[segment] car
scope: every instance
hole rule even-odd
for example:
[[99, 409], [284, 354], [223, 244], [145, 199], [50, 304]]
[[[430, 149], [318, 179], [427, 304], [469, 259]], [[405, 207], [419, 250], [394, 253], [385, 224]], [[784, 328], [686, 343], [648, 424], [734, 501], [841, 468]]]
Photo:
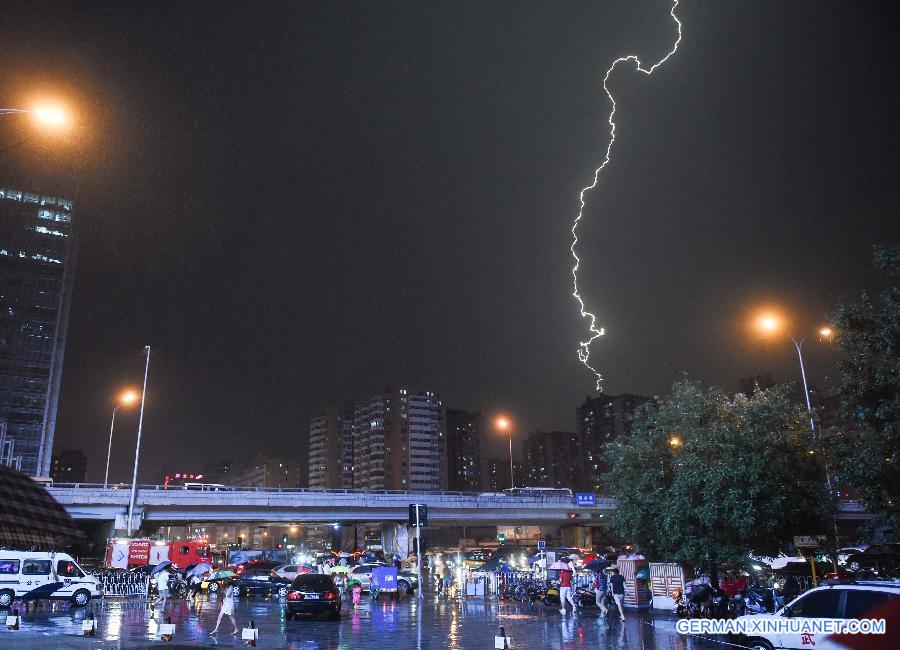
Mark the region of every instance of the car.
[[[843, 619], [884, 618], [886, 610], [900, 608], [900, 583], [893, 581], [859, 581], [823, 586], [807, 591], [773, 614], [761, 614], [742, 616], [737, 620], [792, 618], [796, 619]], [[818, 650], [829, 650], [847, 647], [834, 637], [814, 634], [766, 633], [759, 636], [749, 636], [741, 639], [741, 645], [757, 650], [778, 650], [784, 648], [814, 647]]]
[[855, 572], [863, 570], [875, 570], [890, 576], [900, 576], [900, 542], [880, 545], [873, 545], [861, 552], [848, 555], [846, 559], [846, 565], [850, 570]]
[[842, 565], [846, 564], [846, 560], [851, 554], [855, 554], [863, 552], [868, 548], [868, 545], [864, 545], [862, 546], [846, 547], [838, 549], [837, 554], [838, 563]]
[[296, 577], [290, 585], [285, 602], [285, 617], [289, 620], [301, 614], [309, 615], [328, 616], [333, 619], [339, 618], [341, 611], [341, 599], [339, 591], [332, 577], [327, 575], [319, 574], [301, 574]]
[[302, 565], [282, 565], [273, 569], [273, 573], [278, 576], [287, 580], [292, 580], [299, 575], [312, 572], [309, 568]]
[[[355, 567], [347, 574], [347, 580], [355, 580], [359, 581], [361, 586], [364, 591], [369, 591], [373, 569], [386, 565], [375, 563], [369, 564], [362, 564]], [[418, 579], [415, 573], [408, 571], [398, 571], [397, 584], [398, 589], [404, 589], [408, 592], [414, 592], [418, 587]]]
[[290, 587], [290, 581], [273, 574], [269, 570], [247, 569], [237, 576], [235, 583], [235, 589], [237, 594], [246, 596], [259, 594], [272, 596], [276, 595], [282, 597], [287, 595]]
[[253, 559], [237, 565], [234, 568], [235, 573], [239, 574], [246, 570], [263, 571], [271, 571], [282, 565], [280, 563], [267, 560], [259, 560]]

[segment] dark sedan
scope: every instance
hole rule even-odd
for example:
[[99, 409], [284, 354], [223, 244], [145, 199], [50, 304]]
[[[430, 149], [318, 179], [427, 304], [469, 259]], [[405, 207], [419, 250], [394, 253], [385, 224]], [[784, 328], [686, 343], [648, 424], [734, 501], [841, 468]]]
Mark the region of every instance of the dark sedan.
[[328, 616], [334, 619], [340, 618], [341, 608], [341, 600], [339, 591], [332, 578], [328, 575], [314, 574], [304, 574], [296, 577], [290, 587], [285, 606], [285, 614], [287, 619], [291, 619], [298, 615]]
[[238, 594], [242, 596], [255, 595], [286, 596], [290, 587], [290, 582], [277, 576], [266, 570], [246, 570], [236, 577], [235, 588]]
[[846, 559], [846, 565], [851, 571], [874, 570], [891, 577], [900, 575], [900, 543], [891, 543], [889, 544], [871, 546], [861, 552], [848, 555]]

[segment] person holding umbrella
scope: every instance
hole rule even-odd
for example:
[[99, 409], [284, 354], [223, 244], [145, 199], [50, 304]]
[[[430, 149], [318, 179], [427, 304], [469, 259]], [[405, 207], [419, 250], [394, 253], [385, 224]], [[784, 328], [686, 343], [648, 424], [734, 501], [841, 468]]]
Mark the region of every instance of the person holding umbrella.
[[150, 574], [151, 578], [154, 582], [157, 589], [157, 600], [150, 606], [153, 607], [160, 601], [162, 601], [162, 609], [165, 610], [168, 594], [169, 596], [169, 580], [170, 574], [168, 570], [172, 562], [168, 560], [164, 560], [158, 564], [152, 569]]
[[227, 615], [230, 618], [234, 628], [233, 635], [239, 634], [239, 630], [234, 615], [234, 584], [229, 580], [222, 596], [222, 603], [214, 630], [210, 632], [210, 636], [217, 634], [222, 618]]

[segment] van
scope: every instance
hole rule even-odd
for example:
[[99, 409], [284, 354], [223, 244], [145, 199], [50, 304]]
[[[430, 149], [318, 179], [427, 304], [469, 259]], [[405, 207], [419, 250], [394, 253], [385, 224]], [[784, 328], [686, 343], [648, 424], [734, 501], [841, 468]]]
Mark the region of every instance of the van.
[[101, 594], [99, 581], [81, 568], [69, 554], [57, 552], [23, 551], [0, 550], [0, 608], [8, 608], [16, 598], [70, 600], [73, 605], [81, 607], [89, 603], [92, 598], [99, 598]]

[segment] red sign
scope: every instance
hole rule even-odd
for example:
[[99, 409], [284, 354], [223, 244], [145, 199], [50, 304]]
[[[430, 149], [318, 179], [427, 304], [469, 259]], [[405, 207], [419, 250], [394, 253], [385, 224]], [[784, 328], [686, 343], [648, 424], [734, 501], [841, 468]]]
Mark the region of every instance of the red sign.
[[129, 554], [128, 565], [146, 565], [149, 560], [150, 540], [134, 540], [129, 543]]

